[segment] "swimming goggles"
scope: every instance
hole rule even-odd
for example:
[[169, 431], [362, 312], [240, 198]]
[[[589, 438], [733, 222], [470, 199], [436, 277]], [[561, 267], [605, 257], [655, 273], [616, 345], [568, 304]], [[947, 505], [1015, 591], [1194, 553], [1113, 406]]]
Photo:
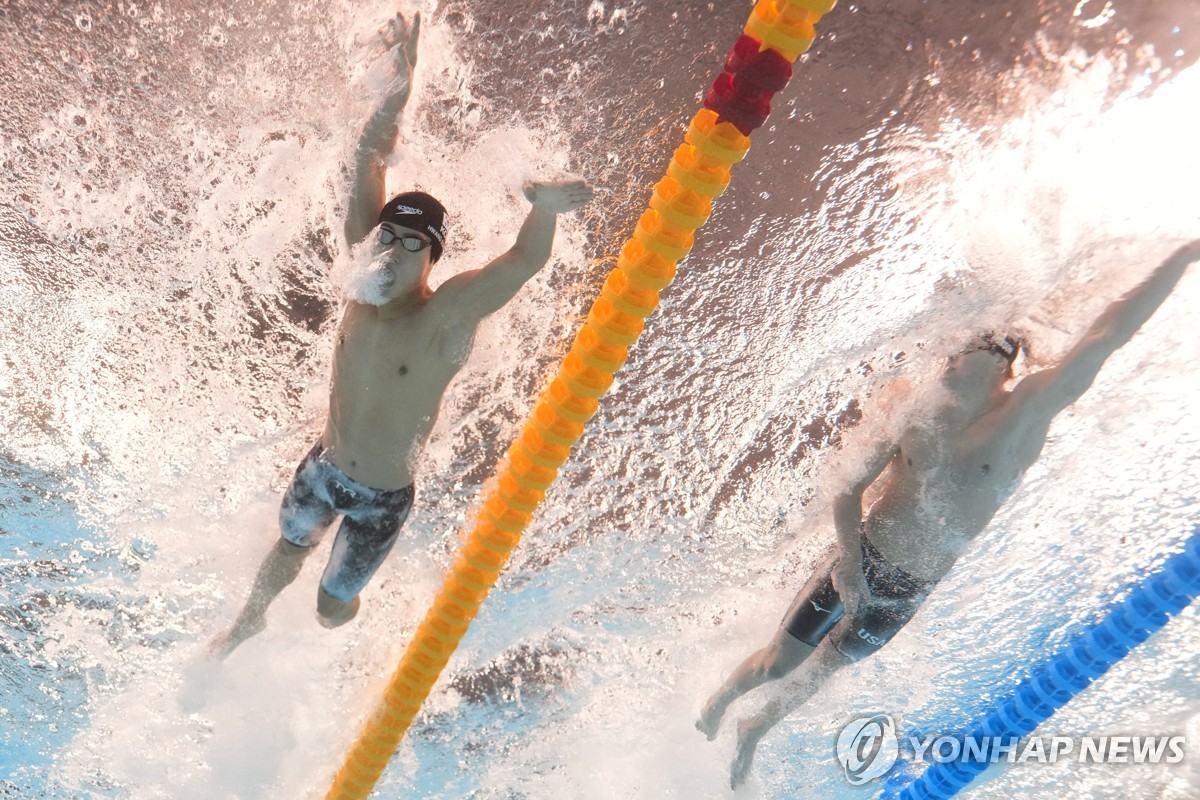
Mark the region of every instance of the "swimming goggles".
[[381, 228], [379, 236], [379, 241], [382, 245], [389, 246], [398, 241], [406, 251], [415, 253], [431, 246], [432, 242], [426, 238], [413, 234], [397, 234], [393, 231], [387, 228]]
[[1022, 345], [1021, 340], [1009, 335], [1005, 335], [1001, 338], [991, 332], [981, 335], [975, 344], [964, 351], [964, 355], [971, 352], [978, 351], [990, 352], [1002, 357], [1010, 364], [1015, 360]]

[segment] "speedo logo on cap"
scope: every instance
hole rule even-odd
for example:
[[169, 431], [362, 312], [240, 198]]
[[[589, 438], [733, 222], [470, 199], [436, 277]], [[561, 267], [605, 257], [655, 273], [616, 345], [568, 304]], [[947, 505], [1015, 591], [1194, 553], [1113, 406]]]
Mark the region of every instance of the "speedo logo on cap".
[[404, 214], [423, 215], [423, 210], [404, 205], [397, 205], [393, 210], [397, 213]]

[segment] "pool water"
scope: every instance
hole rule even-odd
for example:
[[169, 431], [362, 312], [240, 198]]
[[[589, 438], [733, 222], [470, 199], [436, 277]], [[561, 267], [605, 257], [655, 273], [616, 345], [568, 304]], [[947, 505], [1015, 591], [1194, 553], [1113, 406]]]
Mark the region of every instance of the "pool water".
[[[373, 796], [486, 800], [872, 796], [846, 783], [831, 746], [850, 719], [881, 710], [925, 731], [956, 729], [1179, 543], [1198, 515], [1200, 351], [1192, 334], [1200, 279], [1190, 273], [1133, 341], [1114, 356], [1086, 396], [1056, 421], [1040, 463], [918, 614], [884, 652], [845, 671], [761, 744], [751, 781], [735, 795], [727, 787], [733, 724], [711, 744], [692, 727], [702, 701], [743, 657], [764, 643], [832, 536], [828, 503], [860, 450], [920, 413], [944, 354], [978, 329], [1016, 330], [1032, 342], [1017, 377], [1054, 363], [1102, 310], [1200, 229], [1196, 202], [1200, 11], [1192, 3], [882, 0], [841, 4], [827, 16], [672, 287]], [[432, 282], [484, 264], [509, 247], [524, 214], [520, 183], [532, 176], [586, 175], [599, 189], [596, 203], [561, 224], [552, 264], [483, 327], [422, 457], [416, 505], [394, 555], [364, 594], [360, 619], [333, 632], [317, 625], [312, 603], [322, 552], [271, 609], [268, 629], [215, 669], [201, 658], [207, 642], [232, 621], [276, 535], [277, 503], [291, 471], [321, 430], [337, 301], [344, 158], [384, 78], [372, 35], [393, 8], [384, 2], [9, 2], [0, 5], [5, 102], [0, 113], [0, 303], [0, 421], [0, 796], [38, 798], [321, 798], [447, 569], [485, 483], [557, 362], [752, 6], [748, 3], [426, 1], [415, 91], [389, 171], [389, 189], [427, 188], [452, 210], [451, 240]], [[1046, 724], [1048, 734], [1187, 735], [1188, 759], [1180, 765], [1017, 765], [965, 797], [1193, 798], [1200, 792], [1200, 688], [1195, 609], [1189, 609]], [[754, 712], [770, 693], [763, 689], [731, 708], [730, 721]]]

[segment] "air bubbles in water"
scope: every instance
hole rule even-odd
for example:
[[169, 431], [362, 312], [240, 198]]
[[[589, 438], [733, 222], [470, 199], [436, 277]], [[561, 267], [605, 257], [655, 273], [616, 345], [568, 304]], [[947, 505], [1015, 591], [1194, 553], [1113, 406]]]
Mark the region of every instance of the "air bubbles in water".
[[1100, 3], [1089, 0], [1080, 0], [1073, 12], [1073, 16], [1082, 20], [1081, 24], [1087, 28], [1094, 28], [1102, 26], [1111, 20], [1115, 13], [1112, 3], [1106, 0], [1101, 8], [1097, 9]]
[[349, 258], [342, 264], [335, 268], [335, 281], [349, 299], [366, 304], [381, 306], [388, 302], [387, 292], [395, 278], [388, 266], [389, 253], [379, 245], [374, 238], [351, 248]]

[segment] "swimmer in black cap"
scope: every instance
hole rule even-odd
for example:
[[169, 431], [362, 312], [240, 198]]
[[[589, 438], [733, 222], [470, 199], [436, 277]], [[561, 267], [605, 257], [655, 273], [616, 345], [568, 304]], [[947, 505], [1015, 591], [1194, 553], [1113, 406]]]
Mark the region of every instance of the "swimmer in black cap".
[[[1006, 390], [1020, 345], [1015, 339], [987, 334], [948, 359], [942, 378], [947, 399], [934, 413], [933, 424], [910, 428], [898, 441], [885, 441], [863, 462], [859, 477], [834, 500], [833, 512], [836, 543], [793, 602], [769, 644], [742, 662], [706, 703], [695, 726], [713, 740], [729, 704], [758, 686], [781, 679], [760, 712], [740, 721], [730, 783], [735, 788], [747, 778], [757, 744], [770, 728], [819, 692], [825, 680], [836, 671], [879, 650], [908, 622], [933, 588], [1018, 487], [1026, 471], [1040, 456], [1051, 421], [1089, 388], [1108, 356], [1130, 340], [1172, 291], [1190, 263], [1200, 259], [1199, 240], [1179, 249], [1140, 284], [1111, 305], [1056, 367], [1038, 371]], [[877, 499], [864, 516], [863, 493], [876, 484]]]
[[411, 25], [399, 15], [381, 34], [393, 54], [397, 78], [364, 129], [358, 145], [345, 234], [351, 246], [375, 236], [374, 246], [382, 250], [378, 303], [346, 302], [338, 329], [333, 362], [329, 412], [323, 435], [300, 464], [284, 497], [280, 517], [282, 536], [259, 570], [250, 598], [231, 630], [214, 642], [210, 650], [221, 658], [264, 627], [267, 606], [298, 575], [305, 558], [338, 516], [343, 516], [318, 590], [317, 609], [320, 621], [329, 628], [345, 623], [357, 614], [360, 593], [393, 547], [413, 500], [415, 466], [436, 419], [444, 390], [466, 361], [477, 328], [483, 318], [504, 306], [549, 260], [558, 214], [576, 210], [592, 199], [592, 188], [583, 181], [528, 184], [524, 195], [533, 205], [511, 249], [483, 268], [457, 274], [433, 291], [426, 282], [447, 241], [447, 212], [440, 202], [424, 192], [405, 192], [385, 202], [385, 161], [396, 145], [398, 115], [408, 101], [421, 19], [416, 15]]

